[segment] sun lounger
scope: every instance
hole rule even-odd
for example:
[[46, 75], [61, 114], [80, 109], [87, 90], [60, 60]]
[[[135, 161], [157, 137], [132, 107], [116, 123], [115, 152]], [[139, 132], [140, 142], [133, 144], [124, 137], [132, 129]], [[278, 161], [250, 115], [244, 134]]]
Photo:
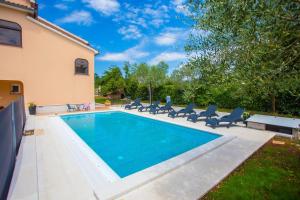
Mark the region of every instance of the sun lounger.
[[218, 116], [218, 114], [216, 114], [217, 106], [213, 105], [209, 105], [206, 111], [203, 111], [197, 114], [192, 114], [188, 116], [187, 120], [189, 120], [193, 122], [195, 122], [199, 119], [197, 118], [204, 117], [207, 119], [215, 116]]
[[191, 114], [196, 113], [193, 109], [194, 109], [195, 105], [194, 103], [191, 103], [187, 105], [186, 108], [182, 109], [178, 111], [172, 110], [174, 111], [169, 112], [168, 116], [174, 118], [174, 117], [178, 117], [180, 114], [184, 114], [183, 115], [184, 118], [187, 114]]
[[136, 98], [138, 99], [134, 100], [134, 102], [130, 104], [125, 105], [125, 109], [133, 109], [134, 108], [135, 109], [142, 105], [141, 103], [141, 99], [140, 98]]
[[244, 112], [244, 108], [237, 107], [239, 108], [236, 108], [228, 115], [222, 117], [218, 119], [216, 118], [212, 118], [206, 119], [206, 125], [211, 125], [213, 128], [217, 126], [220, 126], [220, 123], [225, 123], [227, 126], [228, 127], [232, 125], [234, 123], [236, 123], [243, 120], [242, 116]]
[[141, 105], [141, 107], [139, 107], [138, 111], [143, 112], [143, 111], [147, 111], [149, 108], [149, 110], [153, 109], [157, 109], [155, 108], [159, 107], [160, 101], [156, 101], [154, 102], [150, 105], [147, 106]]
[[160, 107], [152, 108], [150, 109], [150, 113], [156, 114], [160, 112], [158, 111], [162, 111], [163, 113], [168, 112], [170, 112], [174, 110], [172, 107], [172, 102], [170, 101], [166, 103], [166, 105]]

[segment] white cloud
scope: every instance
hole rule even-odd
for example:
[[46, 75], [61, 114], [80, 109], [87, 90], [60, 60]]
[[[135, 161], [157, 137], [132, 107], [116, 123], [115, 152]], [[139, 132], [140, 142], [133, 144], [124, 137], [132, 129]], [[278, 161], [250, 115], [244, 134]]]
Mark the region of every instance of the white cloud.
[[160, 26], [169, 22], [169, 19], [170, 17], [168, 13], [169, 9], [167, 6], [163, 5], [157, 7], [152, 5], [146, 5], [145, 8], [142, 9], [142, 12], [145, 18], [147, 18], [150, 24], [154, 26], [155, 28], [159, 28]]
[[169, 22], [169, 20], [163, 19], [162, 19], [156, 18], [158, 19], [154, 19], [150, 21], [150, 24], [157, 28], [158, 28], [162, 25], [168, 22]]
[[127, 53], [125, 52], [121, 53], [108, 53], [101, 57], [98, 57], [100, 58], [96, 60], [109, 61], [128, 61], [130, 59]]
[[139, 17], [132, 19], [128, 19], [127, 23], [143, 27], [143, 28], [147, 28], [148, 27], [145, 19], [141, 17]]
[[122, 62], [127, 61], [134, 62], [137, 60], [148, 56], [150, 54], [147, 52], [142, 50], [145, 44], [145, 42], [143, 39], [139, 44], [122, 52], [112, 53], [107, 53], [103, 56], [98, 57], [96, 58], [97, 60], [106, 61]]
[[119, 33], [124, 36], [122, 37], [125, 39], [137, 39], [142, 37], [142, 35], [140, 31], [137, 26], [133, 25], [129, 25], [128, 27], [124, 26], [119, 29], [118, 32]]
[[[123, 28], [125, 26], [130, 27], [130, 25], [134, 25], [141, 33], [142, 30], [152, 28], [150, 27], [158, 28], [165, 24], [169, 22], [170, 17], [168, 13], [169, 11], [169, 7], [165, 5], [161, 5], [161, 1], [160, 3], [146, 4], [142, 4], [142, 6], [138, 7], [132, 5], [127, 3], [122, 4], [122, 9], [119, 13], [115, 15], [113, 21], [122, 24]], [[134, 36], [133, 38], [129, 37], [128, 39], [134, 39]]]
[[186, 55], [185, 53], [177, 52], [164, 52], [160, 54], [155, 57], [151, 60], [150, 59], [150, 64], [156, 64], [162, 61], [168, 62], [173, 61], [183, 60], [186, 59]]
[[68, 6], [62, 3], [57, 3], [59, 4], [55, 4], [54, 7], [61, 10], [67, 10], [68, 8]]
[[175, 43], [176, 43], [177, 38], [177, 34], [173, 33], [165, 32], [167, 33], [164, 33], [156, 37], [155, 38], [155, 43], [162, 46], [166, 46], [171, 45]]
[[173, 0], [173, 2], [172, 3], [174, 8], [177, 13], [180, 13], [184, 15], [189, 15], [190, 13], [187, 6], [186, 5], [186, 0]]
[[161, 33], [153, 39], [157, 45], [163, 46], [167, 46], [172, 45], [176, 43], [178, 44], [181, 43], [187, 39], [190, 31], [182, 28], [174, 27], [167, 27], [169, 28], [165, 28], [162, 33]]
[[143, 13], [149, 16], [152, 16], [154, 18], [158, 18], [167, 17], [168, 19], [169, 15], [167, 14], [168, 8], [165, 6], [164, 5], [157, 8], [154, 8], [150, 5], [148, 5], [143, 9]]
[[119, 11], [120, 5], [118, 1], [116, 0], [83, 0], [81, 1], [85, 3], [91, 8], [92, 8], [97, 11], [105, 15], [109, 16]]
[[57, 20], [57, 22], [62, 24], [67, 23], [75, 23], [79, 25], [89, 26], [90, 25], [93, 23], [93, 19], [91, 14], [89, 12], [82, 10], [80, 11], [74, 11], [69, 15], [66, 16], [62, 18]]

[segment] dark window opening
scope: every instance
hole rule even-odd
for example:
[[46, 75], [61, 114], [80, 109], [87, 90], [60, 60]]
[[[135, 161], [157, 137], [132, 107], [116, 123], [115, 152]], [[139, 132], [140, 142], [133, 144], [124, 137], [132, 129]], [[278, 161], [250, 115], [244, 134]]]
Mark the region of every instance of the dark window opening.
[[88, 73], [88, 61], [85, 59], [81, 59], [79, 58], [75, 60], [75, 74], [88, 75], [89, 71]]
[[16, 23], [3, 20], [0, 19], [0, 44], [3, 44], [8, 45], [21, 47], [22, 45], [22, 31], [21, 26]]
[[19, 84], [12, 84], [11, 87], [11, 92], [10, 90], [11, 94], [20, 94], [21, 93], [20, 86]]

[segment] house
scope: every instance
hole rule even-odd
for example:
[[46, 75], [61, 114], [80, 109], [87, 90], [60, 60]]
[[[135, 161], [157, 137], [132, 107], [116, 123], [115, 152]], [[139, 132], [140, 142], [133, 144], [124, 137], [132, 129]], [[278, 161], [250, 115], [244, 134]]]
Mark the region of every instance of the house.
[[0, 86], [0, 106], [4, 107], [20, 96], [24, 96], [26, 106], [30, 102], [35, 103], [38, 107], [38, 112], [54, 112], [66, 110], [66, 103], [75, 104], [90, 103], [92, 108], [94, 108], [94, 58], [98, 51], [91, 47], [87, 41], [38, 16], [38, 6], [35, 0], [0, 0]]

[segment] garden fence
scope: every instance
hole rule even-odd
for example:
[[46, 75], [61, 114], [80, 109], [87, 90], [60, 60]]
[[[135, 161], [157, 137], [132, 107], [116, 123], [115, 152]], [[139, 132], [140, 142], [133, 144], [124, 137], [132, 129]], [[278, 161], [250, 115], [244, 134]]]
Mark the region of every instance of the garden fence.
[[26, 117], [23, 97], [21, 97], [3, 109], [0, 110], [0, 199], [3, 200], [7, 199], [8, 192], [14, 169], [17, 155], [21, 141], [25, 123]]

